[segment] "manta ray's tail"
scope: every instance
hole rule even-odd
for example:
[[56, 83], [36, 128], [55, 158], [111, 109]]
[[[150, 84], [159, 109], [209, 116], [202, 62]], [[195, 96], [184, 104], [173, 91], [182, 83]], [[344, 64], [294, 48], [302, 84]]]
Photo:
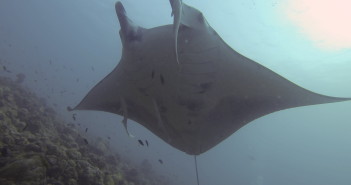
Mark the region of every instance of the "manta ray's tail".
[[197, 181], [197, 185], [200, 185], [199, 180], [198, 172], [197, 161], [196, 155], [194, 155], [195, 164], [196, 174]]

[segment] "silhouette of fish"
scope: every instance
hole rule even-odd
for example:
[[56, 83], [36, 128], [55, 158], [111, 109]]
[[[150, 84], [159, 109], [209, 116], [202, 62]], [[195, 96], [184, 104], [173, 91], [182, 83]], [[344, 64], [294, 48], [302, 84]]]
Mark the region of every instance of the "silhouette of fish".
[[144, 142], [143, 144], [142, 140], [139, 139], [138, 141], [140, 145], [144, 146]]

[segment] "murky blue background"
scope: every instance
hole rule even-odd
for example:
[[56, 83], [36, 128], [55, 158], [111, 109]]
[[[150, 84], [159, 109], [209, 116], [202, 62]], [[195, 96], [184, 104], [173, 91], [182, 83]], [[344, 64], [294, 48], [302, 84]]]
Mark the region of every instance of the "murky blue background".
[[[40, 96], [45, 97], [60, 115], [70, 121], [72, 113], [66, 112], [66, 107], [76, 105], [90, 89], [115, 67], [121, 55], [121, 44], [118, 32], [119, 25], [114, 8], [115, 0], [0, 0], [0, 64], [7, 67], [12, 73], [1, 71], [0, 75], [15, 78], [16, 73], [24, 73], [26, 77], [24, 84]], [[330, 104], [295, 108], [267, 115], [252, 122], [238, 131], [214, 148], [198, 157], [200, 185], [351, 185], [351, 102]], [[201, 10], [210, 24], [232, 48], [303, 87], [318, 93], [332, 96], [351, 97], [351, 47], [341, 50], [327, 51], [317, 48], [305, 36], [298, 32], [291, 22], [277, 13], [277, 8], [282, 1], [262, 0], [184, 0], [184, 2]], [[154, 170], [180, 185], [196, 184], [196, 178], [193, 157], [185, 154], [171, 147], [138, 124], [130, 120], [129, 129], [136, 139], [129, 139], [121, 123], [122, 117], [108, 113], [81, 111], [77, 113], [77, 122], [81, 123], [80, 130], [84, 131], [87, 126], [91, 135], [104, 138], [111, 137], [111, 150], [117, 151], [137, 164], [147, 158], [152, 164]], [[168, 0], [122, 0], [128, 15], [138, 25], [148, 28], [172, 23], [171, 10]], [[137, 139], [147, 139], [150, 144], [150, 148], [138, 146]], [[157, 159], [163, 159], [164, 165], [159, 164]]]

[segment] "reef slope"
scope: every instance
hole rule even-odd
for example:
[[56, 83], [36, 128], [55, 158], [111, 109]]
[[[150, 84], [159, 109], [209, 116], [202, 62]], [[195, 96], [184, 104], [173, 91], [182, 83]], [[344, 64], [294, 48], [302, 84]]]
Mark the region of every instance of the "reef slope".
[[46, 105], [45, 100], [39, 98], [28, 90], [7, 78], [0, 77], [0, 184], [41, 185], [39, 184], [66, 185], [77, 185], [75, 184], [93, 185], [164, 185], [168, 184], [164, 178], [158, 177], [146, 169], [129, 164], [121, 159], [118, 154], [114, 154], [103, 150], [87, 142], [86, 138], [82, 137], [72, 124], [67, 123], [59, 118], [53, 109]]

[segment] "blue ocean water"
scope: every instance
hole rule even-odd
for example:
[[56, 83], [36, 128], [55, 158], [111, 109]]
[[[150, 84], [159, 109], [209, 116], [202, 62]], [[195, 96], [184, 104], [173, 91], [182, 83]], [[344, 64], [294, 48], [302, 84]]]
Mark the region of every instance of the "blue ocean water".
[[[15, 0], [0, 0], [0, 63], [13, 73], [7, 73], [2, 70], [1, 74], [14, 78], [18, 72], [26, 75], [24, 85], [30, 88], [51, 103], [63, 118], [71, 120], [72, 113], [67, 112], [66, 107], [76, 105], [88, 91], [114, 68], [120, 59], [122, 47], [118, 32], [119, 25], [114, 8], [114, 0], [33, 0], [29, 1]], [[351, 185], [351, 135], [351, 102], [338, 103], [295, 108], [274, 113], [255, 120], [209, 151], [197, 157], [201, 185], [230, 185], [234, 184], [247, 185]], [[304, 88], [330, 96], [351, 97], [351, 48], [345, 48], [329, 51], [319, 48], [296, 28], [293, 23], [283, 16], [278, 9], [283, 1], [245, 0], [232, 1], [228, 0], [184, 0], [184, 2], [201, 10], [209, 23], [233, 49], [267, 67]], [[158, 138], [145, 128], [132, 121], [129, 125], [130, 132], [138, 138], [147, 139], [151, 147], [139, 147], [135, 139], [129, 139], [121, 123], [122, 117], [107, 113], [87, 111], [79, 111], [76, 118], [83, 124], [82, 131], [88, 126], [91, 134], [102, 137], [111, 136], [111, 147], [135, 163], [148, 159], [156, 171], [178, 184], [196, 184], [196, 178], [193, 157], [176, 150]], [[138, 25], [148, 28], [172, 23], [171, 8], [167, 0], [123, 0], [128, 16]], [[159, 164], [158, 159], [165, 161], [163, 165]]]

